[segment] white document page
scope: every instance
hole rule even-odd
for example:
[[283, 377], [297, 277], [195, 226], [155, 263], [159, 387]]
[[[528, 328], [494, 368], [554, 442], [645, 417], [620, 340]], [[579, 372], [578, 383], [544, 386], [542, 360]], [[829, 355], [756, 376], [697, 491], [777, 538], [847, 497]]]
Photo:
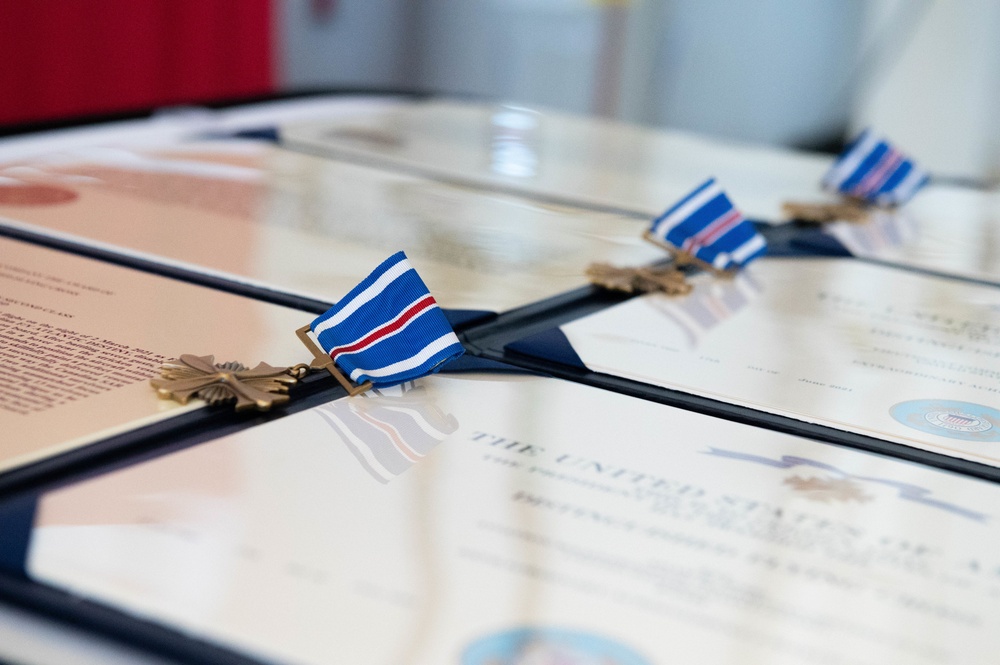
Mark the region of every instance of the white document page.
[[844, 259], [765, 259], [754, 263], [734, 281], [701, 275], [693, 292], [685, 297], [654, 295], [636, 298], [561, 327], [585, 365], [592, 370], [696, 394], [996, 466], [1000, 464], [1000, 326], [1000, 289]]
[[911, 202], [895, 211], [870, 211], [868, 220], [862, 223], [840, 222], [828, 225], [825, 230], [843, 244], [854, 256], [1000, 283], [1000, 193], [966, 188], [932, 185], [919, 192]]
[[262, 361], [274, 366], [290, 366], [312, 358], [295, 336], [296, 329], [309, 323], [316, 315], [23, 242], [0, 238], [0, 444], [0, 472], [203, 406], [197, 398], [185, 406], [158, 397], [148, 380], [159, 376], [162, 363], [185, 354], [214, 357], [217, 363], [236, 361], [252, 368]]
[[704, 136], [546, 110], [540, 111], [509, 106], [433, 100], [412, 102], [380, 111], [327, 120], [283, 124], [280, 137], [285, 145], [306, 151], [474, 186], [521, 193], [562, 202], [635, 213], [651, 218], [658, 215], [709, 177], [715, 177], [741, 211], [749, 217], [775, 223], [785, 218], [780, 207], [785, 200], [834, 201], [820, 189], [820, 180], [834, 159], [830, 156], [759, 145], [721, 141]]
[[1000, 647], [999, 488], [992, 484], [848, 449], [829, 446], [554, 379], [434, 376], [385, 394], [348, 398], [50, 493], [41, 498], [27, 564], [30, 577], [271, 662], [432, 665], [738, 663], [989, 663]]
[[640, 239], [647, 220], [542, 203], [329, 160], [285, 150], [264, 142], [230, 140], [169, 144], [156, 148], [88, 147], [0, 167], [0, 223], [134, 255], [241, 282], [329, 301], [338, 300], [387, 256], [403, 249], [442, 307], [500, 312], [587, 285], [585, 270], [592, 261], [638, 266], [665, 258], [665, 253]]

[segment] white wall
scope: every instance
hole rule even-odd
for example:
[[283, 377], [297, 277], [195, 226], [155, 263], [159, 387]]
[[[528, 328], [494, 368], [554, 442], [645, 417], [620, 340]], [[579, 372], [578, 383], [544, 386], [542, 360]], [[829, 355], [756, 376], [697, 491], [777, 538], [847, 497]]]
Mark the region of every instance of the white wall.
[[781, 144], [810, 143], [836, 137], [848, 124], [852, 98], [850, 80], [863, 26], [863, 2], [858, 0], [675, 0], [669, 3], [658, 23], [662, 32], [649, 85], [652, 89], [650, 104], [652, 122], [731, 138]]
[[431, 90], [485, 96], [585, 113], [590, 111], [601, 15], [597, 3], [586, 0], [424, 0], [419, 22], [419, 84]]
[[906, 19], [914, 23], [909, 40], [898, 40], [873, 67], [866, 85], [860, 90], [853, 124], [854, 130], [872, 125], [936, 174], [981, 178], [1000, 177], [1000, 3], [993, 0], [879, 0], [872, 3], [869, 19], [869, 32], [879, 33], [894, 22]]
[[[682, 128], [733, 138], [786, 144], [835, 138], [849, 122], [852, 98], [848, 82], [863, 27], [863, 0], [638, 0], [626, 4], [628, 14], [623, 63], [616, 86], [597, 78], [598, 60], [610, 8], [592, 0], [425, 0], [421, 14], [419, 82], [431, 89], [497, 96], [521, 102], [579, 112], [592, 112], [615, 108], [625, 119]], [[594, 91], [598, 81], [610, 91], [621, 90], [621, 100], [603, 107]]]
[[[733, 139], [789, 145], [816, 143], [871, 124], [936, 173], [976, 177], [1000, 175], [1000, 3], [995, 0], [633, 0], [615, 5], [595, 0], [335, 0], [333, 14], [324, 20], [313, 15], [312, 0], [279, 0], [276, 8], [285, 88], [352, 86], [408, 88], [502, 99], [582, 113], [607, 113], [638, 122], [682, 128]], [[599, 55], [619, 49], [623, 57], [618, 68], [599, 68]]]

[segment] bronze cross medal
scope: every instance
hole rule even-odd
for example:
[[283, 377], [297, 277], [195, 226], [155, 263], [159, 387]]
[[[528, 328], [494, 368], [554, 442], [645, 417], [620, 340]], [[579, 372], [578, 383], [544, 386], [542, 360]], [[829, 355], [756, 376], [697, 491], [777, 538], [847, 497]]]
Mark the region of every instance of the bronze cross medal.
[[274, 405], [289, 401], [288, 389], [314, 369], [327, 369], [340, 383], [350, 395], [356, 395], [371, 388], [371, 381], [357, 386], [339, 371], [331, 357], [309, 337], [310, 325], [296, 331], [299, 338], [315, 356], [310, 364], [299, 364], [292, 367], [274, 367], [262, 362], [251, 370], [238, 362], [214, 363], [214, 356], [181, 355], [178, 360], [170, 361], [161, 366], [161, 378], [151, 380], [151, 384], [161, 399], [173, 399], [184, 405], [195, 395], [212, 405], [235, 401], [235, 411], [250, 410], [267, 411]]
[[813, 203], [783, 202], [782, 209], [784, 214], [788, 219], [821, 224], [840, 221], [856, 223], [866, 222], [869, 218], [870, 205], [858, 199], [845, 199], [837, 203]]
[[604, 289], [620, 291], [627, 293], [648, 293], [658, 291], [672, 295], [681, 295], [690, 292], [692, 288], [685, 280], [683, 273], [673, 266], [661, 267], [619, 267], [604, 263], [595, 263], [587, 267], [586, 274], [591, 283]]
[[178, 360], [165, 363], [161, 368], [163, 378], [150, 380], [161, 399], [173, 399], [185, 405], [193, 395], [213, 405], [235, 400], [235, 411], [251, 410], [268, 411], [273, 404], [281, 404], [288, 401], [288, 387], [294, 384], [310, 370], [305, 364], [292, 367], [274, 367], [262, 362], [251, 370], [237, 362], [214, 364], [214, 356], [199, 356], [184, 354]]

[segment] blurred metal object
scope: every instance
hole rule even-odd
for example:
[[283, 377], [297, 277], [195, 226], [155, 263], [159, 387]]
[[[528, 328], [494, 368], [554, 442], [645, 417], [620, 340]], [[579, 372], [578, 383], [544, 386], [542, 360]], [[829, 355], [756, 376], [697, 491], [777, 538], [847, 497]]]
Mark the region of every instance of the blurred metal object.
[[235, 411], [251, 410], [268, 411], [274, 404], [281, 404], [288, 401], [288, 387], [294, 384], [309, 371], [308, 366], [300, 365], [293, 367], [274, 367], [262, 362], [251, 370], [238, 362], [214, 363], [214, 356], [198, 356], [184, 354], [177, 360], [166, 363], [161, 367], [162, 378], [150, 380], [161, 399], [172, 399], [184, 405], [195, 395], [212, 405], [235, 401]]
[[681, 295], [689, 293], [693, 287], [685, 279], [684, 274], [674, 266], [660, 267], [619, 267], [604, 263], [594, 263], [587, 268], [586, 275], [591, 283], [604, 289], [620, 291], [627, 293], [642, 293], [661, 292], [671, 295]]
[[311, 337], [311, 326], [307, 325], [296, 330], [296, 335], [306, 348], [313, 354], [314, 358], [308, 367], [314, 369], [326, 369], [340, 384], [351, 397], [365, 392], [371, 388], [373, 384], [369, 381], [359, 385], [354, 383], [338, 369], [332, 358]]
[[794, 220], [821, 223], [826, 223], [838, 221], [845, 221], [857, 223], [861, 223], [869, 220], [869, 206], [861, 201], [850, 199], [835, 203], [816, 203], [786, 202], [782, 204], [782, 211], [787, 218]]

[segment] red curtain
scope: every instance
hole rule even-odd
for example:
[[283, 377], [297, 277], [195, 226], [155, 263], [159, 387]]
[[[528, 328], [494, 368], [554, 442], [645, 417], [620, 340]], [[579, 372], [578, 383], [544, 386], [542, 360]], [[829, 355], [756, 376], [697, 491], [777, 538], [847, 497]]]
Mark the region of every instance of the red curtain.
[[5, 124], [138, 109], [162, 105], [265, 94], [274, 90], [271, 0], [14, 0], [0, 3], [0, 124]]

